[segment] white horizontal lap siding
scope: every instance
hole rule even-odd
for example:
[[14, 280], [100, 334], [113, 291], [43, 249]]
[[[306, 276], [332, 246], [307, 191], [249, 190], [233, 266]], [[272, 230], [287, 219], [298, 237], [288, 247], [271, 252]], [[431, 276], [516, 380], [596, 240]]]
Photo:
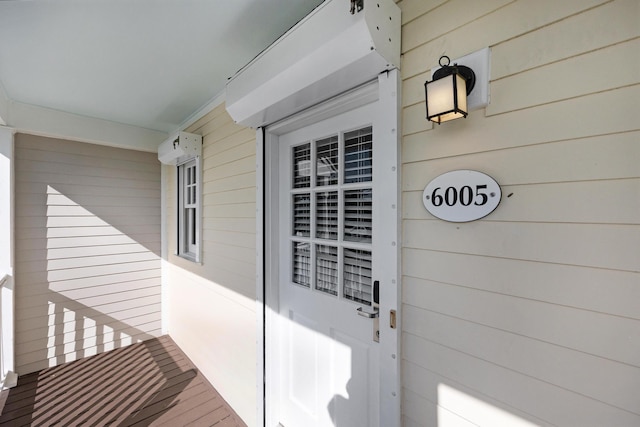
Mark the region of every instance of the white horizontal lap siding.
[[16, 138], [16, 355], [18, 373], [23, 374], [157, 336], [160, 332], [160, 168], [155, 154], [19, 134]]
[[256, 276], [256, 162], [255, 131], [237, 126], [227, 114], [224, 105], [220, 105], [186, 130], [203, 136], [202, 173], [202, 262], [197, 264], [175, 256], [175, 200], [176, 194], [175, 167], [167, 167], [167, 231], [170, 259], [169, 293], [170, 315], [169, 332], [172, 337], [249, 426], [257, 426], [255, 406], [257, 390], [255, 386], [257, 353], [256, 344], [256, 327], [257, 321], [255, 308]]
[[[640, 182], [637, 107], [640, 90], [638, 2], [633, 0], [483, 2], [468, 9], [468, 2], [402, 0], [403, 18], [403, 328], [403, 421], [405, 426], [460, 425], [531, 425], [640, 426], [640, 271]], [[424, 82], [442, 54], [455, 58], [487, 46], [491, 48], [491, 102], [487, 108], [471, 112], [468, 118], [434, 127], [424, 119]], [[501, 184], [503, 200], [494, 213], [479, 221], [462, 224], [447, 223], [430, 216], [422, 202], [422, 191], [429, 181], [440, 174], [457, 169], [475, 169], [489, 174]], [[619, 73], [602, 64], [630, 64]]]

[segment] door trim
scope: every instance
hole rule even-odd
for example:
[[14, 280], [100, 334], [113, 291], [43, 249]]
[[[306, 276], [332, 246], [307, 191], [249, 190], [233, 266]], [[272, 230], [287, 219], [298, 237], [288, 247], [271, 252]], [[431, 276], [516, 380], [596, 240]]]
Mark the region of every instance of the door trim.
[[[278, 397], [278, 383], [275, 379], [276, 363], [269, 363], [274, 360], [279, 338], [275, 327], [278, 314], [278, 274], [279, 244], [278, 239], [269, 237], [277, 230], [278, 208], [278, 174], [279, 166], [277, 136], [378, 100], [376, 111], [376, 138], [384, 138], [384, 152], [375, 155], [384, 162], [384, 176], [376, 185], [377, 191], [392, 192], [395, 203], [382, 209], [383, 222], [390, 225], [382, 230], [384, 239], [392, 247], [387, 249], [396, 255], [390, 259], [380, 260], [385, 264], [384, 274], [378, 279], [390, 285], [381, 287], [380, 327], [380, 426], [401, 426], [400, 404], [401, 400], [400, 355], [401, 320], [400, 251], [400, 143], [400, 84], [399, 71], [394, 69], [379, 75], [377, 80], [361, 86], [305, 111], [264, 128], [259, 128], [256, 133], [257, 175], [256, 249], [257, 279], [256, 297], [257, 331], [257, 420], [263, 420], [263, 426], [276, 426], [274, 420], [278, 420], [277, 405], [271, 403]], [[396, 326], [394, 330], [389, 327], [391, 309], [396, 311]]]

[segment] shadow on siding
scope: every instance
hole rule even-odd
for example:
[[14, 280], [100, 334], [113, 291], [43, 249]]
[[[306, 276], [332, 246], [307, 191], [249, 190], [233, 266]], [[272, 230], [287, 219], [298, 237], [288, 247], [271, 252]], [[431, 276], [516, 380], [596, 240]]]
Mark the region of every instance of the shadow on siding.
[[159, 336], [161, 331], [160, 212], [160, 167], [154, 154], [23, 135], [17, 135], [16, 143], [16, 370], [21, 375]]

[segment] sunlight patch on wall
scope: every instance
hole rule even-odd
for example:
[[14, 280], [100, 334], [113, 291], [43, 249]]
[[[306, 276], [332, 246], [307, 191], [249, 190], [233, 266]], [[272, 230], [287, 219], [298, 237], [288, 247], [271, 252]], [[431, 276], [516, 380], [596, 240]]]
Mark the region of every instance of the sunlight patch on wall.
[[438, 385], [438, 427], [483, 426], [535, 427], [539, 425], [528, 421], [511, 413], [508, 411], [497, 407], [487, 402], [460, 391], [448, 385], [442, 383]]
[[160, 257], [101, 217], [106, 217], [127, 221], [127, 208], [123, 207], [121, 213], [112, 205], [101, 206], [100, 195], [83, 197], [97, 207], [91, 209], [97, 211], [105, 210], [99, 216], [51, 186], [47, 186], [46, 221], [46, 291], [47, 317], [46, 358], [50, 367], [160, 335]]

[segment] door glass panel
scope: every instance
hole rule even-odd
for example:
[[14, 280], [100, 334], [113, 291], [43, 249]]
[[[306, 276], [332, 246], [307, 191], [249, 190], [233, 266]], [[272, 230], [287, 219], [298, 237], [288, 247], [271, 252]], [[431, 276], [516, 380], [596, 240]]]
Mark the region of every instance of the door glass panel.
[[355, 183], [372, 181], [372, 126], [354, 131], [345, 133], [345, 145], [344, 152], [345, 160], [344, 183]]
[[293, 188], [306, 188], [310, 186], [311, 170], [311, 158], [310, 143], [306, 143], [293, 148]]
[[364, 304], [371, 305], [372, 296], [371, 275], [371, 252], [369, 251], [348, 249], [344, 248], [344, 297], [351, 300]]
[[323, 245], [316, 245], [316, 289], [320, 291], [328, 293], [332, 295], [337, 295], [338, 281], [338, 248], [336, 247]]
[[320, 140], [316, 142], [316, 161], [317, 165], [316, 170], [316, 185], [320, 186], [335, 185], [338, 183], [338, 158], [339, 154], [338, 141], [339, 143], [338, 136], [334, 136]]
[[306, 287], [310, 287], [311, 269], [311, 263], [310, 244], [305, 242], [293, 242], [293, 282]]
[[338, 231], [338, 191], [331, 191], [329, 192], [320, 192], [316, 193], [316, 238], [335, 240], [337, 239]]
[[[333, 136], [292, 146], [292, 187], [290, 191], [291, 208], [292, 276], [293, 283], [307, 287], [310, 291], [333, 296], [356, 303], [371, 305], [371, 257], [373, 200], [372, 195], [372, 126], [366, 126], [354, 131], [339, 133]], [[340, 165], [344, 165], [344, 177], [340, 170]]]
[[354, 242], [371, 243], [372, 231], [372, 192], [370, 188], [344, 191], [344, 240]]
[[293, 235], [297, 237], [309, 237], [311, 233], [311, 197], [309, 193], [305, 193], [303, 194], [297, 194], [293, 195]]

